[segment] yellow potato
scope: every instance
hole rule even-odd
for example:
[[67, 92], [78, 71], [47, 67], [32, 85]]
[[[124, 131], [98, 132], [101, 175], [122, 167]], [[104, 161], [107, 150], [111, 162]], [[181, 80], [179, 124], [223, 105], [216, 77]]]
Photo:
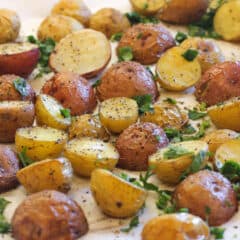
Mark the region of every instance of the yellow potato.
[[115, 147], [110, 143], [103, 142], [102, 140], [90, 138], [82, 138], [80, 139], [74, 139], [69, 142], [65, 147], [64, 152], [64, 156], [68, 158], [72, 165], [73, 169], [78, 175], [86, 177], [90, 177], [93, 170], [97, 168], [105, 168], [109, 170], [113, 170], [117, 163], [119, 158], [119, 155]]
[[144, 227], [142, 234], [142, 240], [181, 240], [185, 239], [204, 240], [210, 240], [210, 231], [208, 226], [201, 218], [185, 213], [180, 213], [176, 214], [171, 214], [159, 216], [154, 218], [147, 223]]
[[228, 129], [236, 131], [240, 131], [240, 120], [239, 122], [240, 116], [240, 99], [238, 98], [234, 98], [227, 101], [222, 104], [213, 106], [208, 109], [208, 114], [213, 122], [217, 128], [224, 129]]
[[140, 118], [142, 122], [151, 122], [156, 124], [163, 128], [172, 128], [181, 129], [181, 127], [185, 125], [188, 120], [188, 117], [186, 113], [183, 113], [177, 105], [170, 104], [165, 102], [158, 102], [154, 104], [154, 111], [152, 112], [147, 112], [143, 114]]
[[178, 91], [182, 91], [194, 85], [198, 81], [200, 80], [201, 76], [201, 67], [199, 62], [196, 57], [193, 61], [188, 61], [182, 56], [187, 50], [180, 47], [173, 47], [165, 52], [160, 58], [156, 66], [156, 71], [158, 76], [158, 80], [163, 88], [167, 90]]
[[44, 190], [56, 190], [66, 192], [70, 189], [70, 184], [72, 177], [72, 168], [70, 162], [64, 158], [58, 159], [49, 159], [34, 163], [22, 169], [17, 172], [17, 177], [18, 181], [22, 184], [28, 193], [33, 193], [38, 192]]
[[89, 9], [83, 0], [60, 0], [53, 8], [51, 13], [54, 14], [58, 14], [68, 16], [74, 18], [84, 25], [87, 26], [88, 26], [91, 13], [90, 9]]
[[[183, 174], [190, 166], [192, 163], [194, 155], [195, 156], [201, 152], [207, 153], [208, 151], [208, 146], [206, 142], [202, 141], [185, 141], [187, 142], [183, 142], [172, 144], [170, 146], [160, 149], [155, 153], [149, 157], [149, 165], [155, 170], [153, 170], [161, 181], [172, 184], [175, 184], [179, 182], [181, 177]], [[184, 150], [186, 150], [186, 154], [182, 156], [174, 158], [169, 159], [165, 158], [164, 154], [168, 151], [169, 151], [170, 148], [180, 148]], [[207, 154], [202, 162], [202, 167], [204, 167], [205, 166], [208, 159], [208, 155]]]
[[37, 123], [40, 125], [46, 125], [53, 128], [64, 130], [66, 130], [71, 123], [71, 118], [66, 118], [61, 114], [61, 110], [65, 108], [57, 101], [57, 100], [52, 97], [48, 95], [42, 94], [41, 94], [37, 96], [35, 107], [35, 108]]
[[105, 129], [102, 125], [99, 119], [98, 115], [84, 114], [80, 116], [78, 116], [73, 119], [72, 123], [69, 129], [69, 137], [70, 139], [75, 138], [88, 137], [99, 138], [105, 141], [109, 139], [109, 135]]
[[230, 41], [239, 41], [240, 39], [240, 1], [231, 1], [222, 5], [217, 11], [214, 17], [214, 27], [215, 31], [223, 37], [223, 39]]
[[33, 160], [37, 161], [49, 158], [53, 158], [58, 157], [61, 153], [67, 141], [67, 134], [63, 131], [55, 129], [48, 127], [30, 127], [26, 128], [19, 128], [16, 133], [15, 138], [15, 145], [18, 153], [22, 152], [22, 151], [26, 146], [27, 152], [27, 156]]
[[230, 140], [220, 146], [217, 150], [214, 157], [215, 161], [215, 166], [219, 169], [221, 169], [226, 161], [230, 161], [228, 160], [234, 161], [240, 164], [240, 139], [236, 139], [234, 140]]
[[130, 183], [115, 175], [110, 172], [103, 169], [96, 169], [92, 174], [90, 183], [91, 189], [93, 196], [103, 212], [107, 215], [111, 217], [121, 218], [125, 218], [130, 217], [137, 213], [144, 203], [146, 199], [147, 195], [146, 191], [137, 186]]
[[114, 98], [108, 99], [102, 102], [100, 106], [100, 110], [99, 114], [100, 120], [105, 127], [110, 131], [114, 133], [119, 133], [121, 132], [132, 124], [136, 122], [138, 118], [138, 106], [135, 100], [133, 100], [129, 98], [121, 97], [116, 97], [118, 98]]

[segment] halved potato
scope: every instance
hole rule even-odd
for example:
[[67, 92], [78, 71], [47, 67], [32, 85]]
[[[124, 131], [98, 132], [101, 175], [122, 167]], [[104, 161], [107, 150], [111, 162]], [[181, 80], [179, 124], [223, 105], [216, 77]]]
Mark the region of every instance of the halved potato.
[[[201, 152], [206, 153], [208, 152], [208, 146], [206, 142], [202, 141], [188, 141], [172, 144], [168, 147], [160, 149], [154, 154], [149, 157], [149, 165], [155, 170], [153, 170], [161, 181], [172, 184], [175, 184], [179, 182], [181, 177], [185, 171], [189, 168], [193, 161], [193, 157], [197, 155]], [[173, 158], [168, 159], [164, 156], [166, 152], [170, 150], [170, 148], [181, 149], [187, 153], [179, 157]], [[202, 162], [201, 167], [203, 167], [207, 164], [208, 157], [207, 153]]]
[[240, 40], [240, 13], [239, 15], [240, 9], [240, 2], [238, 1], [229, 1], [221, 6], [217, 11], [214, 17], [214, 27], [215, 31], [223, 37], [223, 39], [230, 41], [236, 41]]
[[0, 47], [0, 75], [7, 74], [14, 74], [23, 77], [28, 77], [32, 72], [37, 65], [40, 54], [40, 52], [37, 46], [33, 44], [28, 43], [24, 42], [26, 43], [11, 43], [1, 44]]
[[214, 157], [215, 161], [215, 166], [220, 170], [223, 166], [226, 161], [232, 161], [236, 162], [240, 164], [240, 139], [236, 139], [234, 140], [230, 140], [221, 145], [217, 150]]
[[0, 101], [0, 142], [5, 143], [7, 143], [14, 142], [15, 134], [17, 129], [23, 127], [28, 127], [33, 125], [35, 114], [34, 105], [32, 102], [24, 101]]
[[38, 192], [44, 190], [56, 190], [66, 192], [70, 189], [70, 183], [72, 176], [72, 169], [71, 164], [68, 160], [64, 158], [58, 159], [49, 159], [34, 163], [22, 169], [17, 172], [17, 178], [24, 187], [28, 193], [33, 193]]
[[75, 138], [88, 137], [99, 138], [105, 141], [109, 139], [110, 136], [109, 135], [106, 130], [102, 125], [99, 119], [99, 117], [98, 115], [88, 114], [83, 114], [85, 115], [78, 116], [74, 118], [71, 125], [69, 129], [69, 137], [70, 139]]
[[[169, 214], [156, 217], [149, 221], [144, 227], [142, 234], [142, 240], [157, 240], [161, 239], [168, 240], [180, 240], [185, 239], [206, 240], [210, 240], [210, 230], [207, 224], [200, 218], [190, 214], [186, 213], [179, 213], [177, 214]], [[158, 237], [161, 236], [161, 238]]]
[[201, 67], [199, 62], [196, 57], [193, 61], [188, 61], [182, 56], [187, 50], [180, 47], [175, 47], [166, 51], [161, 57], [158, 62], [156, 66], [156, 71], [158, 76], [158, 80], [163, 88], [167, 90], [182, 91], [192, 86], [201, 79]]
[[111, 59], [111, 47], [109, 42], [103, 33], [94, 30], [88, 29], [83, 29], [83, 30], [70, 34], [60, 41], [57, 45], [55, 49], [51, 54], [49, 62], [50, 66], [54, 71], [59, 72], [73, 72], [83, 76], [91, 78], [91, 77], [95, 76], [103, 70]]
[[18, 154], [26, 147], [27, 156], [33, 160], [37, 161], [49, 158], [54, 158], [59, 156], [63, 149], [67, 141], [67, 134], [63, 131], [55, 129], [48, 127], [30, 127], [26, 128], [19, 128], [16, 133], [15, 138], [15, 143]]
[[156, 124], [163, 128], [172, 128], [179, 129], [187, 123], [188, 119], [188, 118], [187, 114], [180, 110], [180, 108], [176, 105], [171, 104], [166, 102], [158, 102], [153, 105], [154, 111], [152, 112], [147, 112], [143, 114], [140, 118], [142, 122], [151, 122]]
[[61, 110], [65, 109], [64, 108], [57, 100], [52, 97], [48, 95], [42, 94], [41, 94], [37, 96], [36, 105], [35, 103], [36, 119], [38, 124], [41, 125], [47, 125], [47, 126], [63, 130], [66, 130], [71, 123], [71, 117], [66, 118], [61, 114]]
[[106, 100], [101, 103], [100, 108], [99, 114], [100, 120], [105, 127], [110, 131], [114, 133], [119, 133], [121, 132], [132, 124], [136, 122], [138, 118], [138, 106], [135, 100], [128, 98], [122, 97], [118, 97], [116, 98], [111, 98]]
[[213, 122], [217, 128], [224, 129], [228, 129], [240, 132], [240, 120], [239, 122], [240, 116], [240, 98], [233, 98], [221, 104], [217, 105], [208, 108], [208, 114]]
[[110, 143], [106, 143], [101, 140], [92, 138], [83, 138], [79, 139], [74, 139], [69, 142], [65, 147], [64, 152], [64, 156], [68, 158], [72, 165], [73, 169], [78, 175], [86, 177], [90, 177], [93, 170], [97, 168], [105, 168], [111, 170], [113, 170], [119, 159], [119, 155], [115, 147]]
[[96, 169], [92, 174], [90, 184], [92, 193], [97, 203], [105, 214], [111, 217], [121, 218], [125, 218], [130, 217], [137, 213], [143, 205], [145, 201], [147, 196], [147, 192], [143, 189], [126, 181], [110, 172], [103, 169]]

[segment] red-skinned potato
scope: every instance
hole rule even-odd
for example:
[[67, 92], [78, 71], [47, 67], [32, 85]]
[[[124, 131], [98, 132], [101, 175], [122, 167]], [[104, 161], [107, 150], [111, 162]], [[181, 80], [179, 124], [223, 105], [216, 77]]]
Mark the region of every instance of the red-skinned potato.
[[36, 66], [38, 62], [39, 56], [40, 58], [40, 52], [37, 46], [33, 44], [27, 43], [6, 43], [8, 44], [4, 44], [0, 45], [0, 75], [7, 74], [13, 74], [18, 75], [22, 77], [28, 77], [32, 72]]
[[85, 79], [77, 74], [71, 73], [59, 73], [45, 83], [41, 91], [45, 94], [50, 95], [55, 98], [66, 108], [70, 109], [72, 115], [80, 115], [86, 113], [92, 112], [96, 106], [97, 102], [96, 100], [94, 91], [89, 82]]

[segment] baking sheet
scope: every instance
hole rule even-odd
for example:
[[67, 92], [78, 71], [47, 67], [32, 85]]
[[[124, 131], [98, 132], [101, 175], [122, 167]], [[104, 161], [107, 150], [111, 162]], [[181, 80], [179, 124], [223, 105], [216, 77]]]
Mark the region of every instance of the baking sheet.
[[[123, 227], [129, 224], [129, 219], [127, 220], [111, 219], [102, 214], [100, 210], [95, 203], [91, 195], [89, 188], [89, 180], [74, 177], [72, 188], [68, 195], [75, 199], [82, 207], [88, 219], [90, 230], [88, 234], [81, 238], [83, 240], [140, 240], [141, 232], [144, 224], [151, 218], [156, 216], [160, 213], [155, 206], [155, 201], [156, 195], [153, 193], [149, 193], [145, 208], [143, 214], [140, 215], [140, 225], [127, 234], [118, 230]], [[39, 1], [31, 0], [0, 0], [0, 8], [9, 8], [17, 11], [21, 18], [22, 26], [21, 35], [24, 36], [35, 33], [38, 26], [42, 19], [48, 15], [53, 5], [58, 0], [43, 0]], [[93, 12], [103, 7], [114, 7], [124, 12], [130, 11], [130, 6], [128, 0], [85, 0], [87, 4]], [[26, 193], [23, 187], [20, 187], [15, 190], [0, 195], [11, 202], [7, 207], [5, 211], [6, 218], [10, 221], [15, 209], [26, 196]], [[226, 224], [222, 226], [226, 228], [224, 240], [240, 240], [240, 211]], [[223, 51], [227, 60], [240, 60], [240, 45], [219, 41], [219, 45]], [[196, 103], [193, 96], [182, 93], [180, 94], [167, 93], [161, 92], [161, 98], [166, 98], [166, 96], [177, 98], [188, 106], [193, 107]], [[32, 86], [37, 90], [41, 87], [45, 80], [46, 79], [40, 79], [31, 81]], [[180, 27], [172, 26], [168, 26], [172, 32], [177, 32], [175, 31], [182, 28]], [[0, 239], [8, 240], [12, 239], [10, 235], [1, 235]], [[116, 62], [116, 56], [113, 56], [111, 63]], [[156, 179], [152, 179], [158, 184], [160, 184]], [[137, 175], [137, 173], [129, 173], [133, 175]], [[163, 186], [164, 190], [167, 186]], [[115, 46], [113, 43], [113, 50]]]

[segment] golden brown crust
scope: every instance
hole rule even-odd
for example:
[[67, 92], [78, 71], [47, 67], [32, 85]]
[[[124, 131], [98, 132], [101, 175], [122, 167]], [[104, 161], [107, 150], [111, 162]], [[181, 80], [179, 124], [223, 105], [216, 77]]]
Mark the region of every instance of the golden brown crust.
[[74, 240], [85, 234], [88, 230], [88, 224], [83, 212], [76, 202], [67, 197], [66, 195], [56, 191], [43, 191], [38, 193], [30, 195], [20, 204], [16, 210], [12, 219], [12, 229], [13, 235], [16, 240]]
[[123, 131], [123, 132], [118, 138], [116, 143], [116, 147], [120, 155], [120, 160], [119, 158], [118, 166], [125, 169], [137, 171], [148, 170], [148, 157], [155, 152], [160, 148], [167, 146], [168, 140], [162, 128], [152, 123], [138, 123], [132, 125]]
[[229, 180], [224, 177], [219, 173], [213, 171], [203, 170], [188, 177], [182, 182], [178, 186], [175, 191], [174, 195], [174, 199], [176, 203], [177, 209], [184, 208], [188, 208], [189, 212], [204, 219], [208, 221], [211, 226], [217, 226], [222, 224], [228, 221], [234, 214], [238, 208], [238, 204], [236, 194], [233, 189]]
[[93, 111], [97, 104], [94, 91], [93, 89], [86, 79], [76, 74], [72, 73], [59, 73], [45, 83], [42, 89], [42, 93], [50, 95], [55, 98], [66, 108], [70, 109], [72, 115], [79, 115]]
[[156, 63], [163, 52], [172, 47], [175, 46], [175, 42], [172, 36], [168, 30], [164, 26], [160, 24], [138, 24], [128, 29], [122, 37], [117, 48], [117, 52], [119, 53], [119, 49], [123, 47], [131, 47], [133, 52], [134, 59], [142, 64], [146, 65]]
[[97, 88], [97, 94], [100, 101], [103, 101], [110, 98], [117, 97], [129, 97], [129, 98], [140, 95], [151, 94], [154, 101], [159, 95], [156, 84], [152, 78], [151, 74], [140, 64], [136, 62], [121, 62], [116, 64], [115, 64], [107, 70], [104, 74], [101, 79], [101, 84]]
[[195, 96], [199, 102], [205, 102], [209, 106], [217, 104], [227, 100], [231, 98], [240, 96], [240, 62], [226, 62], [219, 64], [215, 65], [205, 72], [201, 79], [196, 86]]
[[0, 76], [0, 101], [4, 101], [8, 100], [19, 101], [23, 100], [24, 101], [35, 101], [35, 92], [31, 85], [26, 82], [26, 88], [27, 96], [22, 96], [15, 88], [13, 83], [16, 80], [21, 77], [15, 75], [4, 75]]

